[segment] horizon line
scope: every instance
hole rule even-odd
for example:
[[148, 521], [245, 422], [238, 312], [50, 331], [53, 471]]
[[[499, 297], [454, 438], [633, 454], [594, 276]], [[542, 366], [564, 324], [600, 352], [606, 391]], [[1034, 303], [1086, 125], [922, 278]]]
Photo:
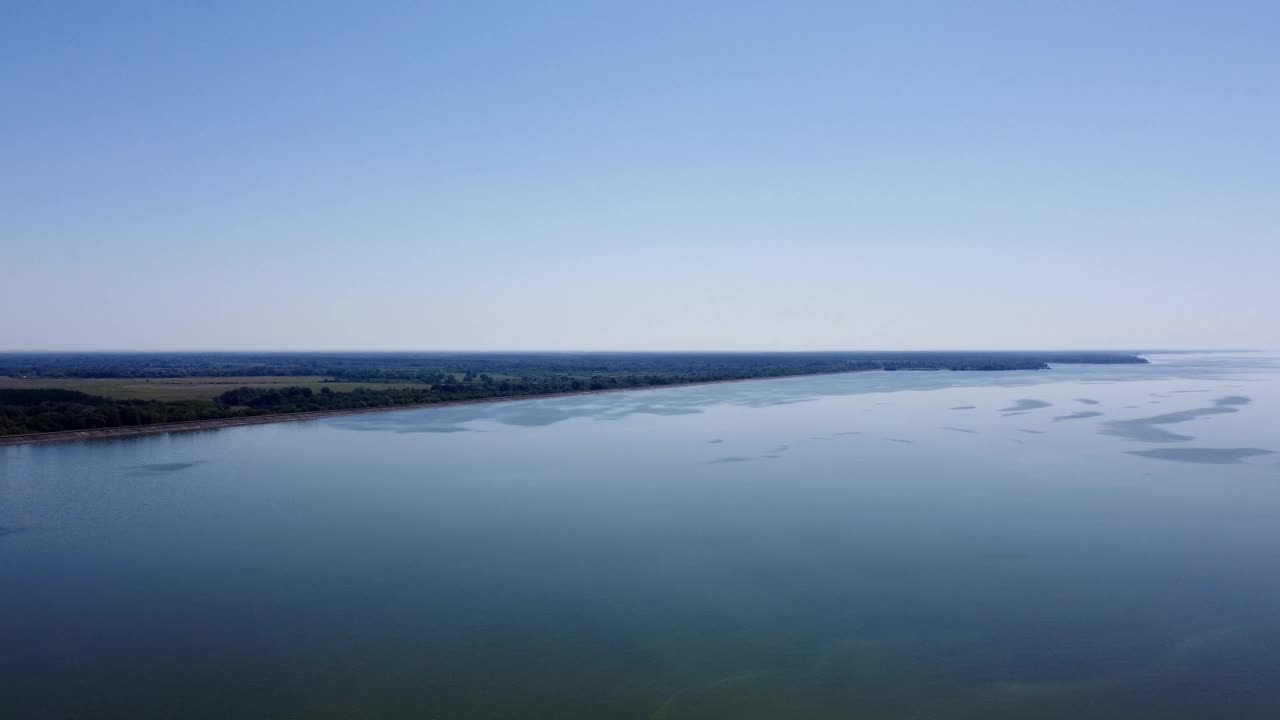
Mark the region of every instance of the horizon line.
[[228, 353], [237, 354], [312, 354], [335, 353], [392, 354], [601, 354], [690, 354], [694, 353], [733, 354], [869, 353], [987, 352], [1117, 352], [1140, 353], [1233, 352], [1267, 352], [1266, 348], [1176, 347], [1155, 347], [1149, 348], [1115, 347], [1050, 348], [1040, 347], [984, 348], [950, 348], [940, 347], [923, 349], [668, 349], [537, 349], [519, 348], [497, 349], [374, 349], [340, 348], [273, 349], [261, 348], [183, 349], [119, 349], [97, 348], [71, 349], [24, 349], [0, 350], [0, 354], [143, 354], [148, 353], [193, 354]]

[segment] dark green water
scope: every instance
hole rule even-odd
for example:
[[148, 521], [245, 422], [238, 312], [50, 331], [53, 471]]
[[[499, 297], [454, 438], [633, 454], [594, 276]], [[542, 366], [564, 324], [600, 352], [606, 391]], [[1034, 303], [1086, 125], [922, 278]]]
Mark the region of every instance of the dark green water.
[[1144, 367], [1067, 367], [1039, 373], [865, 373], [431, 410], [91, 443], [0, 448], [0, 717], [11, 718], [1280, 718], [1280, 454], [1280, 398], [1280, 370], [1274, 356], [1166, 356]]

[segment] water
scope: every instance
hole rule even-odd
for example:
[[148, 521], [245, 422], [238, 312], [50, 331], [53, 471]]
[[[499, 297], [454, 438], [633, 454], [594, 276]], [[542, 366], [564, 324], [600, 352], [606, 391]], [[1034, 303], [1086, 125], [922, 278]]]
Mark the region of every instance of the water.
[[1149, 366], [1071, 367], [1020, 373], [873, 373], [763, 381], [415, 411], [97, 442], [0, 448], [0, 705], [4, 718], [294, 717], [441, 718], [1276, 718], [1280, 712], [1280, 471], [1280, 432], [1280, 358], [1268, 355], [1166, 355]]

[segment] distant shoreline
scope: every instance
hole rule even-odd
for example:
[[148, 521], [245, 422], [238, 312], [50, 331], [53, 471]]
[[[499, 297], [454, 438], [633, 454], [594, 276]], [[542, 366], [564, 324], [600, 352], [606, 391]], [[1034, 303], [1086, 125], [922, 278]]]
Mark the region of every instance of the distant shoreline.
[[[1037, 358], [1040, 367], [959, 367], [890, 367], [828, 370], [759, 376], [635, 386], [490, 396], [466, 399], [381, 405], [372, 407], [340, 408], [147, 424], [28, 433], [0, 436], [0, 447], [122, 438], [146, 435], [200, 431], [224, 428], [286, 422], [296, 422], [336, 417], [402, 410], [416, 410], [502, 402], [572, 397], [599, 394], [790, 378], [839, 375], [869, 372], [932, 372], [947, 371], [998, 372], [1053, 369], [1047, 360]], [[1130, 359], [1120, 359], [1121, 364], [1149, 362], [1138, 355]], [[1082, 360], [1059, 360], [1065, 364], [1095, 364]], [[1028, 359], [1017, 357], [1024, 362]]]
[[739, 378], [635, 387], [599, 389], [513, 396], [502, 396], [401, 405], [311, 411], [154, 424], [0, 436], [0, 447], [39, 444], [125, 438], [145, 435], [190, 432], [236, 427], [322, 419], [331, 417], [368, 414], [401, 410], [417, 410], [470, 405], [570, 397], [709, 385], [795, 378], [855, 374], [870, 372], [889, 372], [884, 370], [867, 369], [822, 373], [765, 377]]

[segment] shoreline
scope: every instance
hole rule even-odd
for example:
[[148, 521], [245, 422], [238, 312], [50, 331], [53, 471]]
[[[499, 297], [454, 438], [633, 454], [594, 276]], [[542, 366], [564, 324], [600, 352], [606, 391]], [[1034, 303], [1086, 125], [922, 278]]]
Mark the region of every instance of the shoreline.
[[416, 410], [493, 403], [595, 395], [769, 380], [881, 372], [887, 371], [870, 369], [833, 372], [717, 380], [637, 387], [600, 389], [514, 396], [501, 396], [414, 404], [312, 411], [140, 425], [0, 436], [0, 447], [123, 438], [146, 435], [215, 430], [225, 428], [323, 419], [331, 417], [368, 414], [401, 410]]

